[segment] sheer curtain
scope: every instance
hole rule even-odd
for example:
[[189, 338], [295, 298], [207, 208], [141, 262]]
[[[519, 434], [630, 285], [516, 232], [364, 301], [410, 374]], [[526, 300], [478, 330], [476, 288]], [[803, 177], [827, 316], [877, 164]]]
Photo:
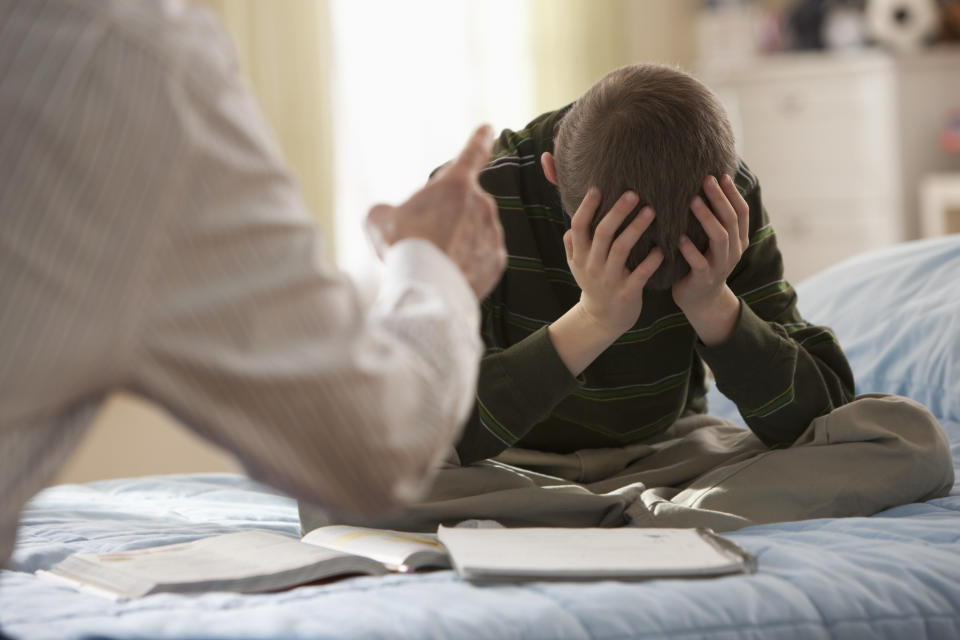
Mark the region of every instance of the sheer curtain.
[[332, 43], [334, 51], [333, 96], [334, 100], [335, 196], [336, 241], [339, 265], [366, 283], [374, 280], [376, 265], [362, 231], [362, 218], [371, 205], [381, 201], [398, 204], [425, 182], [432, 170], [455, 155], [475, 126], [486, 121], [497, 129], [520, 126], [533, 116], [530, 60], [526, 3], [515, 0], [408, 0], [404, 2], [359, 2], [355, 0], [330, 0]]
[[334, 252], [332, 107], [330, 89], [332, 68], [328, 3], [322, 0], [286, 0], [269, 2], [264, 0], [191, 0], [212, 10], [232, 39], [241, 68], [258, 100], [300, 185], [305, 203], [324, 231], [327, 251]]

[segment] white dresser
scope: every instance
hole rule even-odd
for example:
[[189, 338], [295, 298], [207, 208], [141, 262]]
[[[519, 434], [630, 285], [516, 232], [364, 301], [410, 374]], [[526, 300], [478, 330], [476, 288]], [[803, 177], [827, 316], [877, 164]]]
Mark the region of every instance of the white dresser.
[[765, 57], [733, 67], [713, 68], [702, 64], [699, 74], [727, 106], [737, 136], [739, 153], [760, 179], [764, 198], [784, 255], [787, 278], [795, 282], [842, 259], [865, 250], [919, 236], [919, 186], [925, 174], [960, 169], [960, 157], [941, 151], [937, 139], [951, 109], [960, 108], [960, 49], [942, 49], [899, 58], [877, 50], [846, 54], [794, 54]]

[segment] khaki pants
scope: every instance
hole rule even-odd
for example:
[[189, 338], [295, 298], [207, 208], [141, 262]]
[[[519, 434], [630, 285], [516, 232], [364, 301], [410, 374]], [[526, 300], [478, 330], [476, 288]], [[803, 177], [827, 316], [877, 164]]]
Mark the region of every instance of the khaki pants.
[[954, 475], [948, 439], [929, 410], [909, 399], [886, 395], [865, 395], [813, 421], [791, 448], [769, 450], [750, 431], [709, 415], [687, 416], [653, 439], [619, 448], [589, 449], [563, 455], [512, 447], [494, 459], [464, 467], [451, 463], [440, 469], [426, 498], [403, 511], [375, 520], [344, 517], [300, 503], [300, 517], [304, 532], [323, 524], [344, 523], [424, 532], [472, 518], [495, 520], [506, 526], [609, 526], [709, 527], [723, 532], [754, 524], [824, 517], [867, 516], [890, 507], [946, 495], [953, 487]]

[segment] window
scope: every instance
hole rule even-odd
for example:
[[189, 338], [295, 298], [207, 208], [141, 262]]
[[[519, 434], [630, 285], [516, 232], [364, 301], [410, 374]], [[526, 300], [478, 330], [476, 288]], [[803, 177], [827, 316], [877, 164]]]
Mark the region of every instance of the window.
[[336, 248], [338, 265], [368, 285], [374, 279], [375, 263], [361, 224], [369, 207], [379, 202], [398, 204], [424, 183], [433, 169], [455, 156], [475, 126], [486, 121], [496, 129], [520, 127], [532, 118], [531, 56], [527, 38], [527, 3], [514, 0], [409, 0], [402, 2], [357, 2], [353, 0], [330, 0], [334, 56], [334, 151]]

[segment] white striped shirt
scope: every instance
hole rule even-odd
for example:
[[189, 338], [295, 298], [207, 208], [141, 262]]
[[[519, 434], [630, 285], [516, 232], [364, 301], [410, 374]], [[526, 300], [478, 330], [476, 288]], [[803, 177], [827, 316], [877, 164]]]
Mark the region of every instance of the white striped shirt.
[[0, 501], [0, 565], [11, 552], [18, 512], [27, 499], [49, 482], [111, 390], [125, 389], [156, 401], [197, 432], [234, 453], [252, 475], [304, 499], [347, 510], [379, 510], [416, 497], [432, 469], [447, 451], [472, 405], [480, 347], [476, 298], [456, 266], [425, 240], [405, 240], [388, 251], [379, 297], [371, 310], [364, 310], [350, 281], [323, 262], [318, 235], [252, 97], [240, 79], [229, 43], [207, 13], [171, 0], [0, 0]]

